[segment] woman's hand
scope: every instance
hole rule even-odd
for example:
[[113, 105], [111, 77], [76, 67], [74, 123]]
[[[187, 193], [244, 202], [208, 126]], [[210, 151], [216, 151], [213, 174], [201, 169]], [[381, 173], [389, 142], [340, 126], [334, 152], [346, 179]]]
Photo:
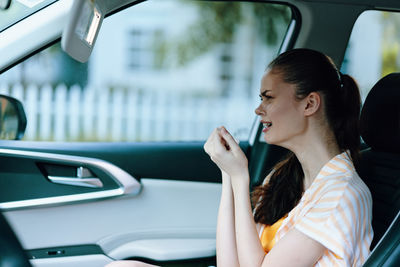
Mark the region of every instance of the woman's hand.
[[214, 130], [208, 139], [204, 146], [205, 152], [209, 155], [211, 159], [220, 169], [233, 179], [237, 177], [248, 177], [248, 163], [247, 159], [245, 155], [237, 143], [228, 131], [223, 127], [219, 127]]

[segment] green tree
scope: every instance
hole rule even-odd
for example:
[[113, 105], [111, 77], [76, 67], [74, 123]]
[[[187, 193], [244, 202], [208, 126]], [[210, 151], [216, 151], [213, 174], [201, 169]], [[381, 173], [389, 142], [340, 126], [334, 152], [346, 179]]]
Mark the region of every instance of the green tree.
[[61, 43], [60, 42], [50, 47], [48, 52], [52, 55], [52, 57], [56, 64], [56, 70], [55, 77], [52, 77], [52, 82], [55, 86], [60, 83], [64, 83], [68, 88], [76, 84], [80, 86], [81, 88], [85, 88], [87, 84], [88, 80], [88, 63], [82, 63], [77, 61], [64, 52], [61, 47]]
[[160, 67], [164, 64], [166, 55], [171, 51], [173, 46], [176, 50], [178, 64], [182, 65], [209, 51], [217, 44], [226, 43], [232, 43], [235, 31], [238, 26], [245, 24], [250, 25], [254, 30], [254, 34], [258, 36], [266, 45], [273, 45], [282, 40], [279, 35], [283, 34], [282, 27], [286, 27], [289, 23], [291, 15], [290, 7], [268, 3], [230, 2], [196, 1], [182, 1], [182, 4], [188, 4], [195, 5], [198, 10], [199, 15], [197, 19], [186, 31], [179, 39], [175, 40], [171, 43], [161, 42], [158, 39], [154, 46], [158, 56], [156, 64]]
[[390, 12], [383, 12], [381, 17], [382, 21], [383, 28], [382, 49], [382, 66], [381, 73], [382, 77], [390, 73], [395, 72], [400, 70], [400, 47], [399, 43], [400, 37], [400, 18], [399, 14]]

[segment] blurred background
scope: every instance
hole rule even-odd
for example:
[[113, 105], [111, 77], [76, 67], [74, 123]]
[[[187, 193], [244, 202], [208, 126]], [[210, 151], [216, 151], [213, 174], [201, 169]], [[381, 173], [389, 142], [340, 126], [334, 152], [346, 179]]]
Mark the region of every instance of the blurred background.
[[[73, 60], [61, 50], [60, 43], [56, 43], [32, 57], [0, 75], [0, 93], [14, 96], [23, 102], [29, 120], [24, 140], [57, 141], [194, 141], [205, 140], [214, 127], [225, 125], [238, 139], [247, 140], [256, 117], [253, 110], [258, 106], [260, 80], [268, 63], [276, 56], [283, 41], [292, 17], [290, 7], [276, 4], [203, 1], [164, 0], [160, 1], [147, 1], [105, 19], [92, 55], [88, 63], [83, 64]], [[362, 14], [355, 25], [341, 69], [343, 73], [353, 75], [361, 87], [363, 98], [378, 79], [388, 73], [399, 70], [400, 15], [385, 12], [369, 11]]]

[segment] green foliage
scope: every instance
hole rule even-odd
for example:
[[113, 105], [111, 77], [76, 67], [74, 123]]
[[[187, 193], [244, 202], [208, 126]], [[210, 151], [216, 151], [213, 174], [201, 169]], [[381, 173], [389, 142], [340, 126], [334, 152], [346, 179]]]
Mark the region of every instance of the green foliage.
[[385, 47], [382, 52], [382, 77], [387, 75], [388, 74], [398, 71], [400, 66], [399, 66], [398, 62], [399, 54], [399, 45], [397, 44], [393, 44]]
[[265, 44], [272, 45], [279, 41], [278, 38], [278, 32], [281, 25], [288, 25], [291, 17], [291, 13], [289, 8], [281, 5], [261, 4], [256, 4], [258, 5], [253, 5], [253, 9], [256, 21], [257, 30], [259, 34], [262, 38]]
[[382, 77], [390, 73], [394, 72], [398, 72], [400, 69], [400, 47], [399, 43], [400, 35], [400, 18], [399, 14], [391, 12], [382, 12], [382, 16], [381, 16], [383, 28], [382, 49], [381, 53], [382, 57], [382, 66], [381, 73]]
[[208, 51], [217, 43], [231, 43], [233, 38], [233, 33], [236, 27], [236, 25], [242, 18], [240, 10], [240, 6], [235, 3], [230, 2], [226, 2], [210, 4], [203, 2], [198, 2], [199, 14], [199, 18], [198, 22], [190, 26], [186, 34], [185, 33], [186, 38], [182, 38], [180, 42], [178, 42], [177, 47], [179, 57], [178, 58], [178, 63], [183, 64], [200, 55]]
[[291, 12], [287, 6], [265, 3], [233, 2], [191, 1], [182, 1], [182, 4], [193, 5], [197, 8], [199, 14], [196, 21], [176, 40], [167, 42], [157, 39], [153, 48], [156, 53], [156, 66], [160, 67], [164, 64], [168, 53], [172, 52], [177, 55], [177, 60], [179, 65], [183, 65], [198, 57], [212, 49], [217, 44], [232, 43], [237, 28], [241, 25], [248, 25], [265, 45], [275, 45], [278, 41], [278, 34], [289, 24]]
[[61, 43], [59, 42], [47, 49], [45, 56], [51, 57], [55, 63], [55, 67], [57, 71], [52, 79], [52, 83], [54, 86], [60, 83], [64, 83], [68, 88], [76, 84], [83, 88], [87, 85], [88, 79], [88, 63], [82, 63], [77, 61], [64, 52], [61, 47]]

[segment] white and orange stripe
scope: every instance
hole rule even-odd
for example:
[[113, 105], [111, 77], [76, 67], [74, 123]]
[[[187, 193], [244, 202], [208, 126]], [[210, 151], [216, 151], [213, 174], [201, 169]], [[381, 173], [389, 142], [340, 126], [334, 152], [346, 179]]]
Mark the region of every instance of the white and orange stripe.
[[298, 205], [289, 213], [287, 218], [283, 222], [276, 235], [276, 243], [289, 231], [294, 227], [298, 230], [325, 246], [327, 249], [315, 266], [362, 266], [369, 254], [369, 250], [373, 235], [371, 223], [372, 217], [372, 198], [369, 190], [355, 171], [352, 161], [346, 151], [330, 160], [321, 170], [311, 185], [304, 193]]

